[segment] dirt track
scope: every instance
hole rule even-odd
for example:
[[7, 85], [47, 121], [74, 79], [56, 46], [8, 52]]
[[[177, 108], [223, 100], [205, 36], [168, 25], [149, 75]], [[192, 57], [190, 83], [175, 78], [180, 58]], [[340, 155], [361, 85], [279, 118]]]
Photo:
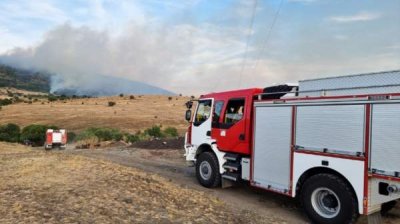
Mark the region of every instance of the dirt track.
[[[279, 223], [291, 223], [296, 224], [309, 223], [303, 212], [299, 207], [295, 200], [280, 195], [251, 188], [244, 185], [225, 189], [209, 189], [202, 187], [197, 183], [194, 172], [194, 168], [186, 166], [183, 156], [183, 151], [175, 149], [151, 150], [146, 149], [128, 148], [121, 149], [117, 148], [108, 148], [110, 149], [84, 150], [68, 150], [64, 153], [78, 154], [92, 158], [106, 160], [126, 166], [138, 168], [150, 173], [155, 173], [167, 178], [183, 187], [202, 191], [214, 196], [225, 202], [239, 212], [248, 211], [253, 211], [266, 217], [275, 217], [281, 220]], [[398, 205], [397, 208], [389, 213], [383, 220], [385, 224], [396, 224], [400, 223], [400, 209]], [[360, 217], [358, 224], [368, 223], [365, 217]]]

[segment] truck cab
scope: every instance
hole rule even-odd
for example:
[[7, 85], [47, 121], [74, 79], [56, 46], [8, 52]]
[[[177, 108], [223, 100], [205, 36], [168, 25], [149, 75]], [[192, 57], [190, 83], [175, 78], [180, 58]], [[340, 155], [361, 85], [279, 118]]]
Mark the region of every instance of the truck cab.
[[251, 131], [250, 133], [251, 112], [253, 104], [253, 98], [257, 93], [261, 93], [263, 89], [247, 89], [245, 90], [234, 91], [219, 93], [213, 93], [202, 96], [198, 101], [195, 116], [194, 116], [190, 126], [192, 138], [190, 144], [197, 147], [204, 143], [206, 139], [213, 143], [217, 144], [220, 151], [233, 152], [248, 155], [250, 152], [250, 143]]

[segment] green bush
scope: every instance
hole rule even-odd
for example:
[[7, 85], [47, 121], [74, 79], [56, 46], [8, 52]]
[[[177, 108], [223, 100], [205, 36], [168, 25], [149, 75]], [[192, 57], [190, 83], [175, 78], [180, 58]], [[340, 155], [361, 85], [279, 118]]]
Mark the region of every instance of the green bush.
[[47, 130], [49, 127], [45, 125], [32, 124], [32, 125], [27, 126], [22, 129], [20, 140], [23, 141], [30, 141], [33, 145], [37, 146], [44, 145], [44, 144], [46, 137], [45, 135]]
[[126, 133], [124, 136], [124, 141], [129, 143], [133, 143], [137, 142], [141, 140], [139, 135], [135, 135]]
[[167, 127], [163, 132], [165, 136], [170, 137], [178, 137], [178, 130], [176, 128], [172, 127]]
[[10, 99], [0, 99], [0, 106], [4, 106], [12, 104], [14, 102]]
[[57, 101], [58, 99], [58, 97], [54, 95], [48, 95], [48, 101], [53, 102], [53, 101]]
[[88, 128], [77, 136], [76, 140], [83, 140], [91, 138], [96, 137], [101, 141], [109, 141], [111, 140], [118, 141], [122, 140], [123, 136], [123, 135], [120, 131], [116, 129], [106, 128]]
[[164, 135], [161, 130], [161, 127], [156, 125], [152, 127], [145, 130], [144, 133], [145, 135], [149, 135], [149, 136], [157, 138], [161, 138], [165, 136]]
[[93, 128], [88, 128], [90, 129], [87, 129], [83, 131], [77, 135], [76, 140], [79, 141], [92, 138], [96, 137], [96, 136], [93, 130], [91, 129]]
[[0, 126], [0, 141], [13, 142], [18, 142], [20, 138], [20, 131], [21, 131], [19, 126], [11, 123], [6, 125]]
[[67, 135], [68, 143], [70, 143], [74, 142], [77, 136], [76, 133], [72, 132], [67, 132]]

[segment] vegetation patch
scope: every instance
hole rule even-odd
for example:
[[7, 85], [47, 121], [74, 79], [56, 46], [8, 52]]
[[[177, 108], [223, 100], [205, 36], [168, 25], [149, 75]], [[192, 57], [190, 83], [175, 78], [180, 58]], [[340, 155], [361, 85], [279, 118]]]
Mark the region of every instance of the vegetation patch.
[[163, 129], [159, 126], [156, 125], [143, 131], [139, 131], [135, 134], [123, 132], [117, 129], [109, 128], [99, 128], [95, 127], [89, 128], [85, 130], [76, 136], [77, 148], [92, 148], [100, 146], [100, 142], [109, 141], [113, 141], [115, 142], [122, 141], [126, 143], [132, 143], [149, 141], [154, 139], [158, 140], [178, 137], [178, 132], [176, 128], [170, 127]]
[[15, 124], [10, 123], [10, 124], [0, 126], [0, 141], [11, 142], [19, 142], [20, 136], [20, 131], [21, 131], [19, 126]]
[[35, 146], [43, 146], [46, 139], [46, 133], [47, 129], [58, 129], [58, 127], [54, 126], [50, 126], [37, 124], [33, 124], [27, 126], [22, 129], [20, 140], [21, 142]]

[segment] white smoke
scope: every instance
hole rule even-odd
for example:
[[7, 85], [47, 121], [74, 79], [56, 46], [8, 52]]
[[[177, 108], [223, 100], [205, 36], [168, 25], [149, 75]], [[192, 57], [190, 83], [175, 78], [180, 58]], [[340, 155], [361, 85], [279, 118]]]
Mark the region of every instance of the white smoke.
[[[288, 38], [285, 29], [281, 33], [278, 28], [268, 45], [267, 52], [259, 58], [257, 57], [261, 43], [256, 41], [250, 44], [248, 56], [243, 74], [241, 72], [245, 47], [245, 38], [249, 31], [241, 26], [229, 26], [223, 27], [205, 23], [150, 26], [131, 23], [117, 34], [109, 30], [99, 30], [84, 26], [61, 25], [48, 32], [36, 47], [13, 49], [0, 57], [0, 62], [24, 68], [44, 70], [58, 75], [52, 79], [52, 91], [67, 88], [99, 89], [112, 88], [112, 83], [93, 82], [103, 76], [118, 77], [149, 84], [178, 93], [193, 94], [247, 87], [264, 87], [274, 83], [295, 82], [301, 79], [325, 76], [398, 69], [400, 65], [398, 58], [398, 51], [387, 54], [368, 52], [366, 46], [371, 43], [357, 40], [357, 45], [349, 41], [345, 43], [317, 30], [311, 32], [299, 31], [292, 34], [294, 38]], [[266, 34], [260, 29], [259, 35]]]

